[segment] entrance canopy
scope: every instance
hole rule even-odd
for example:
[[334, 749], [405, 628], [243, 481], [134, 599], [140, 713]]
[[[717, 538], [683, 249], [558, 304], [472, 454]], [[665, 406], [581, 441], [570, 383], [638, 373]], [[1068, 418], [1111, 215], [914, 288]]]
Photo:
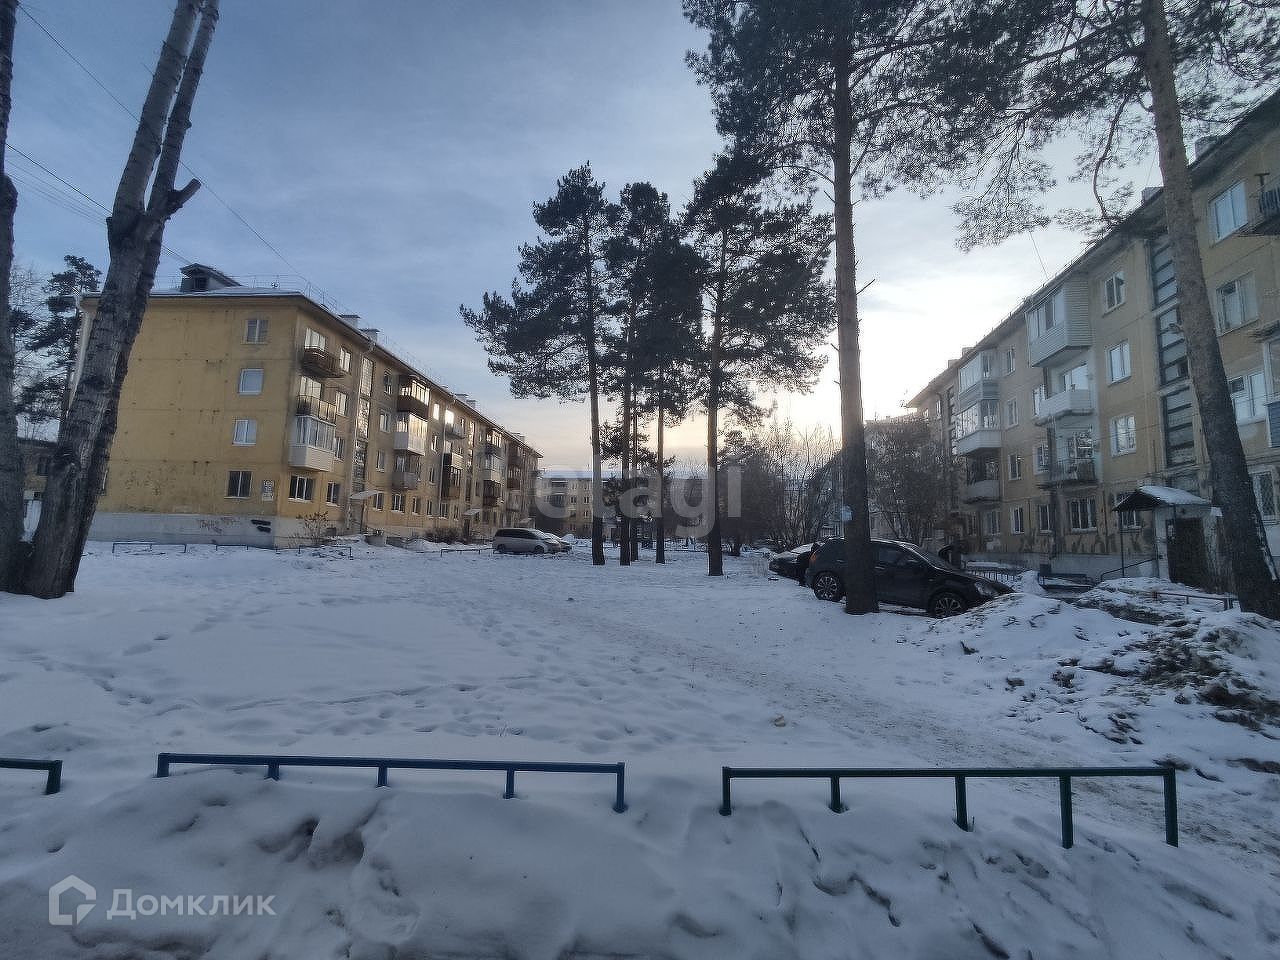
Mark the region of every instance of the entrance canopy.
[[1143, 485], [1117, 503], [1113, 508], [1114, 512], [1165, 509], [1174, 509], [1175, 512], [1198, 513], [1208, 510], [1211, 506], [1210, 502], [1196, 495], [1180, 489], [1156, 485]]

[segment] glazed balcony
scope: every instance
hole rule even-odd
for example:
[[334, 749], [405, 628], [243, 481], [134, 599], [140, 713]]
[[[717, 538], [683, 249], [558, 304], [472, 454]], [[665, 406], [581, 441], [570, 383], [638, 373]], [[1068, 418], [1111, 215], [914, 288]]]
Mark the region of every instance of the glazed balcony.
[[421, 483], [420, 473], [416, 470], [396, 469], [392, 471], [391, 485], [394, 490], [406, 491], [419, 490]]
[[958, 455], [966, 455], [983, 454], [999, 450], [1001, 446], [1001, 430], [997, 428], [986, 428], [977, 430], [957, 440], [956, 447]]
[[1065, 389], [1041, 401], [1039, 411], [1034, 417], [1036, 425], [1044, 425], [1066, 416], [1091, 414], [1095, 409], [1091, 393], [1088, 389]]
[[315, 397], [305, 396], [297, 397], [296, 410], [297, 415], [313, 417], [327, 423], [335, 423], [337, 418], [336, 406], [332, 403]]
[[961, 498], [964, 502], [970, 503], [996, 501], [1000, 500], [1000, 481], [995, 478], [987, 478], [963, 485], [961, 492]]

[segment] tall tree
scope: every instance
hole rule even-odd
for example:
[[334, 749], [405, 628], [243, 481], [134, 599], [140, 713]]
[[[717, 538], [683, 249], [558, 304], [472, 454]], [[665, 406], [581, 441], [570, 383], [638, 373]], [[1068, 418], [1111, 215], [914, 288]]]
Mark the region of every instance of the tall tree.
[[721, 132], [748, 142], [775, 167], [799, 179], [824, 183], [830, 190], [834, 208], [837, 329], [842, 432], [842, 494], [845, 507], [845, 610], [851, 614], [877, 610], [868, 510], [853, 212], [855, 182], [872, 195], [898, 182], [926, 183], [930, 159], [945, 154], [946, 144], [934, 133], [937, 124], [915, 94], [915, 82], [942, 37], [947, 4], [938, 0], [683, 0], [686, 17], [711, 34], [707, 53], [689, 57], [701, 80], [712, 87]]
[[175, 182], [195, 97], [219, 15], [218, 0], [178, 0], [157, 64], [107, 223], [107, 238], [110, 260], [98, 307], [87, 332], [81, 367], [53, 457], [41, 514], [24, 579], [25, 591], [44, 598], [60, 597], [72, 589], [106, 470], [116, 428], [120, 393], [127, 373], [129, 356], [155, 279], [165, 225], [200, 187], [197, 180], [175, 190]]
[[4, 325], [0, 332], [0, 589], [11, 590], [20, 574], [20, 564], [23, 553], [23, 471], [19, 461], [17, 420], [15, 405], [15, 356], [16, 342], [15, 317], [10, 305], [10, 273], [13, 263], [14, 218], [17, 204], [17, 192], [5, 169], [7, 134], [12, 102], [13, 53], [17, 0], [0, 0], [0, 324]]
[[1128, 190], [1115, 190], [1118, 170], [1154, 143], [1162, 175], [1164, 215], [1178, 281], [1178, 320], [1187, 343], [1190, 376], [1202, 424], [1211, 485], [1221, 512], [1235, 588], [1244, 609], [1280, 618], [1280, 598], [1228, 388], [1210, 303], [1199, 241], [1184, 122], [1203, 128], [1205, 121], [1229, 119], [1261, 91], [1274, 89], [1280, 60], [1280, 17], [1274, 3], [1216, 0], [972, 0], [959, 6], [969, 44], [938, 59], [939, 70], [964, 78], [953, 96], [979, 105], [990, 118], [982, 154], [981, 195], [965, 208], [971, 241], [993, 241], [1045, 220], [1038, 196], [1052, 183], [1040, 148], [1066, 133], [1084, 139], [1077, 175], [1091, 182], [1105, 224], [1113, 221]]
[[592, 457], [592, 560], [594, 565], [604, 565], [601, 422], [602, 346], [609, 323], [604, 285], [608, 267], [604, 250], [618, 212], [605, 198], [605, 186], [594, 180], [588, 163], [559, 178], [555, 195], [534, 206], [534, 221], [544, 236], [520, 248], [519, 278], [512, 283], [510, 299], [496, 292], [484, 294], [480, 311], [461, 306], [459, 311], [488, 353], [491, 371], [509, 376], [513, 395], [578, 400], [585, 394], [589, 404]]
[[58, 418], [65, 412], [71, 400], [71, 387], [80, 336], [84, 321], [79, 302], [81, 295], [97, 290], [102, 276], [101, 272], [84, 258], [71, 254], [63, 257], [66, 269], [53, 273], [44, 287], [46, 314], [33, 327], [29, 339], [29, 348], [42, 354], [45, 361], [43, 374], [31, 388], [37, 392], [44, 407], [54, 409]]
[[814, 214], [807, 201], [789, 202], [769, 195], [769, 184], [762, 164], [743, 152], [730, 152], [718, 156], [713, 167], [695, 182], [693, 195], [684, 214], [691, 243], [708, 266], [704, 273], [704, 324], [706, 363], [703, 378], [703, 404], [707, 414], [707, 505], [712, 514], [708, 538], [708, 575], [723, 575], [720, 520], [720, 413], [725, 411], [742, 423], [754, 422], [762, 413], [755, 396], [760, 389], [809, 390], [825, 359], [819, 354], [834, 318], [830, 286], [822, 278], [831, 241], [829, 217]]

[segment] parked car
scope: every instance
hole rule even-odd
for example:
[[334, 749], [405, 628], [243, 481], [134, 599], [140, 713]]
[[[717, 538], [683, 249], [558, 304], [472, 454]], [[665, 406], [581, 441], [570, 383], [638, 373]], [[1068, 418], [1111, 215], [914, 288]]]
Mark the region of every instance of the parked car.
[[493, 538], [492, 547], [495, 553], [523, 553], [544, 554], [568, 552], [571, 548], [567, 543], [548, 533], [528, 528], [504, 528], [496, 531]]
[[787, 578], [796, 580], [801, 586], [805, 586], [805, 574], [813, 551], [822, 541], [795, 546], [776, 554], [769, 562], [768, 567], [770, 571]]
[[[964, 572], [910, 544], [896, 541], [873, 540], [877, 595], [880, 602], [923, 609], [933, 617], [951, 616], [1013, 591], [1003, 584]], [[837, 601], [844, 596], [843, 572], [845, 547], [843, 538], [832, 538], [820, 544], [812, 556], [806, 574], [806, 581], [819, 599]]]

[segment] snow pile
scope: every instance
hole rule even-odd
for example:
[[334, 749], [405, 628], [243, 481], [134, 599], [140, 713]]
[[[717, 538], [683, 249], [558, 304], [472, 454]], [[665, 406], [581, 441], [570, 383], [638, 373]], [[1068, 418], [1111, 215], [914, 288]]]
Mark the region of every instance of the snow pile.
[[[54, 603], [0, 596], [0, 755], [63, 757], [65, 792], [42, 798], [38, 775], [0, 771], [0, 942], [3, 956], [54, 958], [564, 958], [1017, 957], [1249, 957], [1275, 954], [1280, 935], [1275, 725], [1264, 704], [1277, 699], [1280, 635], [1272, 624], [1239, 614], [1185, 610], [1149, 626], [1041, 596], [1014, 594], [947, 622], [894, 611], [855, 619], [790, 583], [761, 580], [750, 561], [726, 558], [726, 577], [706, 578], [704, 555], [674, 551], [667, 567], [592, 568], [585, 550], [551, 558], [428, 553], [355, 545], [347, 551], [214, 551], [86, 557], [76, 594]], [[1076, 848], [1059, 847], [1056, 782], [970, 780], [971, 834], [953, 824], [951, 781], [845, 782], [845, 814], [827, 811], [825, 781], [735, 782], [733, 816], [719, 816], [719, 766], [1154, 764], [1178, 765], [1182, 848], [1164, 846], [1157, 782], [1076, 781]], [[502, 774], [391, 771], [391, 787], [375, 788], [373, 770], [285, 769], [282, 783], [262, 780], [262, 771], [176, 767], [168, 780], [151, 777], [160, 750], [627, 762], [627, 812], [613, 813], [611, 777], [517, 774], [517, 800], [502, 800]], [[275, 916], [108, 915], [114, 889], [140, 896], [272, 896]], [[71, 874], [95, 886], [98, 901], [80, 925], [50, 926], [46, 891]], [[1245, 709], [1257, 724], [1224, 720]]]

